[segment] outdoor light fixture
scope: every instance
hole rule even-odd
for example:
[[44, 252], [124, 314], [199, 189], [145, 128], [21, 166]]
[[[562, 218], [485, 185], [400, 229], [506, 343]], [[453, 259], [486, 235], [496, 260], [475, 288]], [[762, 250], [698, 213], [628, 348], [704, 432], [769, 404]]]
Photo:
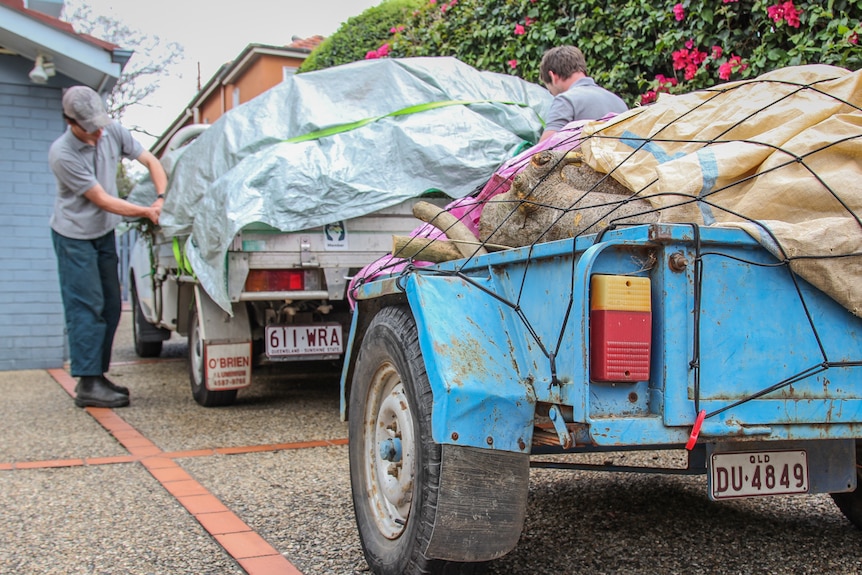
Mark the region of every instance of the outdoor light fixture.
[[49, 61], [46, 61], [46, 57], [41, 54], [38, 54], [33, 68], [29, 73], [29, 77], [32, 82], [36, 84], [45, 84], [49, 78], [55, 75], [55, 67], [53, 63]]

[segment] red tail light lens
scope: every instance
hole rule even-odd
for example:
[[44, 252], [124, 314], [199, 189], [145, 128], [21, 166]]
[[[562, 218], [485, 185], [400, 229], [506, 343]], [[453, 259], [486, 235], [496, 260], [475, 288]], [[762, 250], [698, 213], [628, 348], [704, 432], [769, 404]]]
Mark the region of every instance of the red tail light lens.
[[651, 290], [649, 278], [625, 276], [594, 275], [591, 280], [590, 323], [590, 337], [591, 379], [595, 381], [618, 382], [648, 381], [650, 370], [651, 336]]
[[304, 289], [304, 271], [300, 270], [250, 270], [245, 285], [245, 291], [252, 292], [287, 291], [299, 291]]

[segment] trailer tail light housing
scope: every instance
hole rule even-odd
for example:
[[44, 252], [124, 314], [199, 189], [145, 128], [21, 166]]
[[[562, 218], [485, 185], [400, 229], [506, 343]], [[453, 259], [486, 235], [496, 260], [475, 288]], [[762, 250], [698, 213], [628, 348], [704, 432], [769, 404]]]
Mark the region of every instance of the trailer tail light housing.
[[590, 308], [590, 380], [601, 382], [627, 382], [648, 381], [650, 372], [651, 336], [651, 284], [649, 278], [629, 276], [593, 275], [591, 279]]
[[300, 291], [304, 289], [304, 270], [271, 270], [261, 269], [259, 270], [250, 270], [246, 279], [245, 286], [245, 291], [252, 292]]

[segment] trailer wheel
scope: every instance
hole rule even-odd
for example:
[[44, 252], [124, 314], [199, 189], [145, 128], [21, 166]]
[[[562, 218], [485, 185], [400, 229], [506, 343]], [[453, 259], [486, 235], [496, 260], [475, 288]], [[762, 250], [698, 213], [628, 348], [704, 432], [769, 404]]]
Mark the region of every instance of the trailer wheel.
[[133, 338], [135, 351], [138, 356], [144, 358], [158, 357], [161, 353], [163, 345], [162, 339], [165, 339], [164, 334], [158, 334], [161, 339], [154, 341], [148, 335], [162, 331], [168, 331], [153, 326], [145, 319], [138, 297], [134, 281], [130, 281], [130, 290], [132, 310], [132, 316]]
[[374, 573], [380, 575], [429, 574], [467, 574], [484, 572], [486, 563], [462, 563], [428, 559], [422, 552], [427, 548], [435, 518], [440, 482], [441, 446], [434, 443], [431, 434], [432, 395], [419, 346], [416, 325], [408, 308], [388, 306], [375, 316], [364, 338], [357, 364], [350, 396], [349, 453], [352, 494], [358, 529], [366, 560]]
[[204, 362], [204, 342], [201, 338], [202, 332], [196, 306], [192, 304], [189, 315], [189, 333], [188, 337], [189, 357], [189, 372], [192, 395], [197, 403], [205, 407], [214, 407], [230, 405], [236, 400], [237, 390], [216, 391], [207, 389], [206, 382], [206, 372]]
[[862, 463], [862, 441], [857, 440], [856, 445], [856, 472], [857, 486], [855, 490], [850, 492], [832, 493], [831, 496], [838, 507], [848, 520], [857, 528], [862, 529], [862, 469], [859, 468]]

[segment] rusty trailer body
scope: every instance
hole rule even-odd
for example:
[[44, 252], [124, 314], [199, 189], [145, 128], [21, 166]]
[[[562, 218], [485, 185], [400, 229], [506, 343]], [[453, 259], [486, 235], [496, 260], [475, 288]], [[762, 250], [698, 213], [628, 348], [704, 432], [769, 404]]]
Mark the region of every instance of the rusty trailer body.
[[860, 525], [862, 510], [857, 494], [856, 442], [862, 433], [862, 320], [796, 275], [787, 262], [778, 261], [742, 230], [677, 224], [649, 224], [498, 252], [419, 268], [370, 281], [359, 287], [342, 380], [342, 416], [350, 421], [351, 469], [358, 523], [367, 559], [377, 573], [473, 572], [476, 564], [505, 554], [517, 543], [524, 517], [530, 465], [581, 468], [564, 462], [535, 463], [538, 454], [678, 448], [690, 454], [688, 468], [649, 471], [707, 474], [709, 496], [718, 498], [830, 492], [850, 520]]

